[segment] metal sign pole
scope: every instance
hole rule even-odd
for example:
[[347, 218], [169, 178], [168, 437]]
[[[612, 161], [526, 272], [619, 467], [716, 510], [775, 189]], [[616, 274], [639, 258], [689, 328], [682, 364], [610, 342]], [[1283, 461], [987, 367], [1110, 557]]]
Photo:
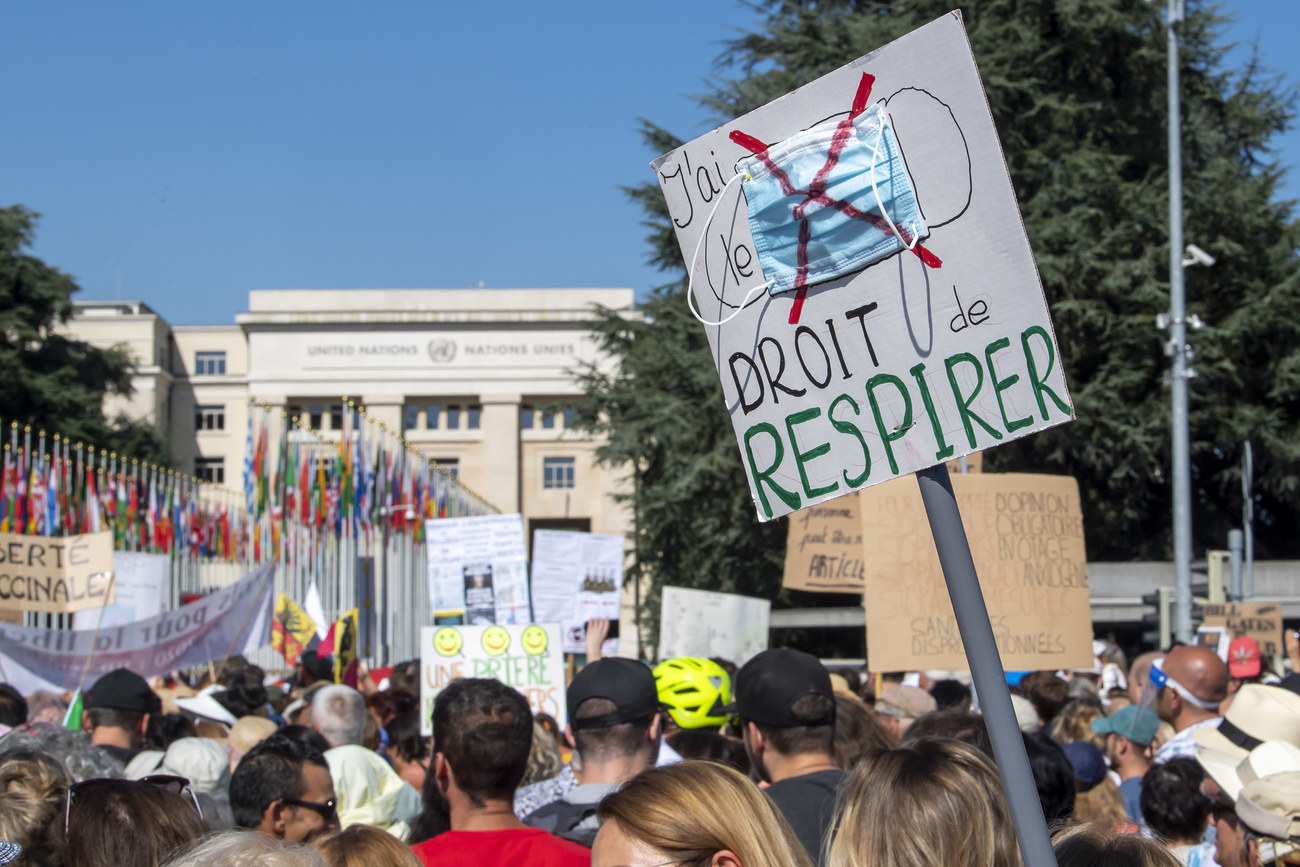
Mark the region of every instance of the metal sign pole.
[[932, 533], [990, 739], [1024, 861], [1026, 867], [1055, 867], [1056, 863], [1036, 787], [1014, 711], [996, 643], [946, 465], [940, 464], [916, 473]]

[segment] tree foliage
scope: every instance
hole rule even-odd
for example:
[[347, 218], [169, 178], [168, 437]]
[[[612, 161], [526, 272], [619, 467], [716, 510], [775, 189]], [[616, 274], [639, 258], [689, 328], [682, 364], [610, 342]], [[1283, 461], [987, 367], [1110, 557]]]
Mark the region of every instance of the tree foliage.
[[102, 410], [105, 394], [130, 395], [132, 360], [124, 347], [100, 349], [72, 338], [59, 329], [72, 315], [72, 295], [79, 290], [73, 278], [24, 251], [31, 244], [38, 215], [18, 204], [0, 209], [0, 371], [0, 418], [5, 424], [14, 421], [100, 447], [155, 461], [165, 461], [163, 443], [149, 426], [120, 417], [109, 421]]
[[[1076, 422], [991, 450], [988, 469], [1071, 474], [1081, 483], [1089, 557], [1098, 560], [1170, 557], [1170, 395], [1163, 381], [1168, 362], [1155, 314], [1168, 310], [1167, 56], [1163, 6], [1138, 0], [981, 0], [962, 8], [1056, 327], [1078, 418]], [[1242, 442], [1251, 439], [1256, 455], [1258, 556], [1300, 555], [1297, 490], [1300, 481], [1300, 292], [1293, 202], [1277, 200], [1282, 173], [1268, 146], [1293, 116], [1294, 91], [1253, 59], [1240, 69], [1225, 68], [1224, 19], [1214, 6], [1192, 2], [1180, 28], [1186, 237], [1219, 258], [1216, 267], [1188, 270], [1188, 309], [1208, 324], [1190, 338], [1196, 352], [1191, 421], [1196, 548], [1226, 547], [1226, 531], [1240, 522]], [[623, 366], [618, 375], [588, 375], [589, 428], [607, 439], [600, 457], [638, 468], [634, 504], [643, 562], [653, 565], [656, 582], [742, 590], [773, 596], [785, 535], [781, 524], [758, 525], [702, 330], [683, 310], [683, 280], [656, 289], [644, 308], [645, 324], [608, 315], [597, 331]], [[948, 0], [775, 0], [761, 5], [762, 25], [729, 42], [702, 102], [722, 121], [739, 116], [950, 11]], [[685, 271], [658, 186], [650, 183], [627, 190], [646, 210], [652, 263], [679, 278]], [[645, 140], [659, 154], [678, 143], [669, 132], [645, 122]]]

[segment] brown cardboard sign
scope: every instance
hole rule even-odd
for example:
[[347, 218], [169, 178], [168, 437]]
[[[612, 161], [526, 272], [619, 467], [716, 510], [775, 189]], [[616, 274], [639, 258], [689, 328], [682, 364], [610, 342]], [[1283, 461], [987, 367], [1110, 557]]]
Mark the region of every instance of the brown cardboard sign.
[[1204, 626], [1224, 626], [1230, 638], [1245, 636], [1252, 638], [1259, 644], [1261, 653], [1265, 658], [1284, 654], [1282, 608], [1279, 604], [1238, 602], [1234, 603], [1211, 603], [1204, 606]]
[[[1011, 671], [1085, 667], [1091, 664], [1091, 621], [1081, 509], [1077, 483], [1072, 477], [1019, 474], [966, 474], [951, 478], [1004, 668]], [[868, 663], [873, 670], [968, 669], [964, 650], [916, 480], [905, 477], [859, 493], [858, 507], [863, 521], [864, 575], [868, 640]]]
[[92, 534], [61, 537], [30, 536], [0, 533], [0, 609], [65, 613], [100, 607], [113, 602], [113, 540], [110, 531]]

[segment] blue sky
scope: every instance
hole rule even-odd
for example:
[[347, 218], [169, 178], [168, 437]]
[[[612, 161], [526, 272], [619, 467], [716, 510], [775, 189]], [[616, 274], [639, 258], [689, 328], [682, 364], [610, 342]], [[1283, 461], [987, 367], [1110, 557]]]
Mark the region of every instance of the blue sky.
[[[6, 58], [8, 125], [0, 144], [1, 204], [21, 203], [43, 214], [34, 252], [77, 278], [84, 299], [109, 299], [120, 298], [144, 300], [175, 324], [229, 323], [257, 288], [364, 288], [622, 286], [645, 292], [663, 278], [647, 264], [641, 215], [617, 188], [652, 178], [635, 123], [641, 115], [688, 137], [714, 125], [688, 96], [703, 91], [723, 41], [758, 20], [752, 10], [732, 0], [664, 0], [643, 4], [554, 0], [549, 3], [266, 4], [50, 3], [10, 4], [0, 36], [0, 55]], [[1300, 56], [1288, 45], [1300, 28], [1298, 0], [1226, 0], [1240, 18], [1230, 36], [1243, 42], [1259, 39], [1266, 63], [1300, 81]], [[1284, 162], [1300, 166], [1300, 136], [1292, 130], [1280, 142]], [[1299, 176], [1288, 181], [1286, 194], [1300, 198]]]

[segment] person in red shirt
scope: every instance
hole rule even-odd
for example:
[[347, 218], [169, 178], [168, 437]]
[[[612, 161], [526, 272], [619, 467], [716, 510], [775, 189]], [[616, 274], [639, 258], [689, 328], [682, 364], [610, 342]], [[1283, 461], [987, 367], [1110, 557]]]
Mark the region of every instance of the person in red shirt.
[[435, 781], [450, 806], [451, 830], [411, 848], [425, 867], [489, 867], [526, 864], [532, 867], [588, 867], [591, 862], [591, 850], [523, 824], [513, 812], [513, 796], [526, 769], [532, 738], [532, 714], [522, 694], [493, 679], [462, 679], [451, 682], [437, 697], [432, 714]]

